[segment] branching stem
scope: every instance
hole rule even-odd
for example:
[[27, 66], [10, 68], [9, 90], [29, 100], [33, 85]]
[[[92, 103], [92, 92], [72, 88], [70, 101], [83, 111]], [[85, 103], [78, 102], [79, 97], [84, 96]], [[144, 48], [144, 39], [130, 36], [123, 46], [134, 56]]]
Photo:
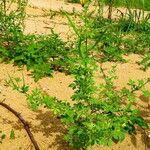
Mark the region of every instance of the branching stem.
[[40, 150], [40, 149], [35, 139], [34, 138], [33, 134], [31, 133], [30, 128], [28, 122], [24, 120], [20, 114], [21, 113], [19, 113], [13, 109], [8, 105], [2, 102], [0, 102], [0, 105], [15, 115], [20, 121], [23, 125], [25, 130], [26, 130], [27, 133], [31, 141], [34, 146], [35, 150]]

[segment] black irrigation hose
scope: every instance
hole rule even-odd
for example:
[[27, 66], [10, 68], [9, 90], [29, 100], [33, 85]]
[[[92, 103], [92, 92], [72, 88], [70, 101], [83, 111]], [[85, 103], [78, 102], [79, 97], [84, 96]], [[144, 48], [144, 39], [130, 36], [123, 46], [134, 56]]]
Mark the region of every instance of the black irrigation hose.
[[23, 125], [25, 130], [26, 130], [27, 133], [31, 141], [34, 146], [35, 150], [40, 150], [40, 149], [35, 139], [34, 138], [34, 137], [30, 130], [29, 124], [24, 120], [20, 114], [21, 113], [19, 113], [13, 109], [8, 105], [2, 102], [0, 102], [0, 105], [5, 108], [16, 116], [20, 121]]

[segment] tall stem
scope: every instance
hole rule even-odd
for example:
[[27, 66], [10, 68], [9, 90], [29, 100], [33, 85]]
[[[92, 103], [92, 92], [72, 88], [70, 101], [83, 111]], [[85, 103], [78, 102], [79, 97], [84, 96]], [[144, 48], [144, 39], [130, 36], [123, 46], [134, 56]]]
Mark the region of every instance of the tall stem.
[[112, 19], [112, 12], [114, 0], [110, 0], [108, 6], [108, 19]]

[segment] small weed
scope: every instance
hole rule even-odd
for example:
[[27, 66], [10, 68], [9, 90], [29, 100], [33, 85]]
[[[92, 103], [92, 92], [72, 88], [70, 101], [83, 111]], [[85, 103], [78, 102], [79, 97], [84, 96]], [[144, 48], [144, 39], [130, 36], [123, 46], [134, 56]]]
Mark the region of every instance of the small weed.
[[[8, 10], [3, 8], [1, 5], [0, 10], [0, 20], [2, 20], [0, 24], [0, 36], [1, 34], [0, 43], [0, 51], [1, 61], [6, 61], [10, 63], [13, 63], [21, 67], [21, 66], [26, 65], [28, 70], [31, 70], [33, 73], [34, 78], [35, 76], [35, 81], [38, 81], [41, 77], [48, 76], [52, 76], [53, 70], [52, 72], [52, 68], [56, 69], [58, 65], [60, 69], [65, 58], [65, 55], [66, 51], [65, 44], [59, 37], [59, 36], [52, 31], [50, 35], [44, 36], [37, 35], [37, 36], [30, 34], [32, 35], [24, 35], [24, 27], [23, 23], [26, 15], [25, 11], [25, 7], [27, 3], [23, 0], [18, 0], [17, 2], [18, 6], [17, 10], [9, 13], [7, 12]], [[10, 1], [9, 4], [12, 5], [12, 1]], [[56, 59], [57, 63], [54, 63]]]
[[[150, 95], [150, 91], [145, 89], [145, 85], [149, 83], [150, 79], [134, 81], [135, 80], [129, 80], [128, 84], [129, 88], [125, 87], [119, 90], [115, 90], [115, 79], [117, 78], [114, 66], [107, 75], [100, 65], [100, 72], [105, 82], [98, 85], [95, 84], [94, 76], [97, 72], [98, 68], [98, 64], [104, 61], [125, 61], [122, 56], [123, 54], [136, 53], [142, 54], [149, 53], [149, 14], [145, 18], [142, 11], [138, 12], [129, 10], [128, 16], [123, 16], [118, 20], [112, 20], [112, 8], [115, 4], [115, 0], [104, 1], [109, 4], [109, 10], [108, 19], [104, 19], [100, 14], [93, 15], [94, 12], [89, 12], [88, 8], [89, 4], [85, 5], [81, 17], [83, 24], [81, 27], [77, 26], [66, 12], [62, 12], [67, 19], [75, 34], [75, 41], [64, 42], [52, 30], [50, 35], [45, 36], [25, 35], [23, 33], [23, 23], [25, 15], [25, 3], [18, 1], [19, 5], [19, 9], [12, 13], [7, 14], [5, 0], [0, 7], [0, 18], [2, 21], [0, 24], [0, 33], [1, 37], [0, 42], [0, 55], [2, 60], [16, 64], [20, 67], [26, 65], [28, 70], [32, 71], [37, 82], [42, 76], [52, 76], [53, 70], [65, 71], [71, 73], [74, 77], [74, 82], [69, 85], [75, 91], [71, 98], [74, 102], [72, 105], [66, 101], [61, 101], [54, 97], [49, 96], [38, 89], [33, 90], [30, 94], [26, 94], [30, 87], [25, 84], [24, 77], [22, 79], [9, 76], [7, 83], [9, 85], [14, 89], [22, 93], [25, 93], [30, 106], [34, 110], [40, 106], [44, 106], [54, 113], [54, 115], [59, 117], [67, 130], [64, 139], [73, 147], [77, 149], [86, 149], [96, 144], [111, 146], [115, 141], [122, 142], [125, 138], [126, 134], [132, 134], [136, 133], [136, 126], [142, 127], [145, 130], [150, 129], [147, 123], [140, 115], [140, 110], [133, 105], [136, 101], [137, 91], [142, 92], [144, 96], [149, 97]], [[146, 68], [149, 67], [149, 55], [141, 62]], [[16, 137], [13, 129], [10, 134], [11, 140]], [[5, 138], [5, 134], [2, 134], [1, 141]]]
[[150, 66], [150, 56], [148, 56], [144, 58], [143, 59], [140, 63], [140, 65], [142, 65], [144, 70], [147, 70]]
[[3, 141], [6, 137], [6, 134], [1, 131], [0, 132], [0, 143], [1, 145]]
[[29, 90], [29, 86], [25, 84], [24, 76], [23, 75], [22, 79], [18, 77], [12, 77], [8, 74], [9, 79], [7, 81], [6, 79], [6, 84], [7, 84], [13, 88], [13, 90], [16, 90], [20, 92], [21, 93], [25, 93]]
[[[100, 145], [104, 145], [111, 146], [113, 142], [120, 141], [120, 142], [124, 140], [127, 133], [132, 134], [136, 133], [136, 126], [142, 127], [144, 130], [149, 129], [147, 122], [139, 115], [141, 111], [133, 106], [136, 100], [136, 92], [140, 91], [147, 96], [149, 96], [149, 91], [145, 90], [145, 85], [149, 83], [150, 79], [134, 81], [135, 80], [130, 80], [128, 84], [130, 88], [125, 87], [119, 90], [116, 90], [114, 85], [116, 77], [115, 70], [114, 66], [107, 76], [102, 67], [100, 67], [100, 72], [102, 75], [105, 82], [96, 86], [94, 79], [94, 75], [98, 69], [97, 62], [91, 55], [91, 50], [89, 47], [95, 48], [95, 43], [89, 46], [88, 42], [91, 37], [88, 32], [88, 28], [82, 28], [85, 32], [80, 32], [68, 15], [65, 13], [70, 25], [73, 29], [76, 34], [77, 38], [77, 42], [74, 49], [76, 52], [74, 56], [76, 59], [75, 63], [72, 66], [72, 73], [74, 76], [74, 82], [69, 85], [75, 91], [71, 98], [74, 103], [75, 104], [71, 105], [66, 101], [61, 101], [53, 97], [47, 95], [38, 90], [33, 90], [31, 94], [27, 95], [27, 98], [32, 108], [36, 109], [41, 105], [45, 107], [50, 109], [54, 114], [59, 117], [66, 128], [67, 132], [64, 137], [67, 142], [73, 147], [77, 149], [86, 149], [96, 144]], [[87, 18], [83, 18], [87, 21]]]
[[13, 129], [12, 129], [10, 133], [10, 139], [15, 139], [15, 133]]

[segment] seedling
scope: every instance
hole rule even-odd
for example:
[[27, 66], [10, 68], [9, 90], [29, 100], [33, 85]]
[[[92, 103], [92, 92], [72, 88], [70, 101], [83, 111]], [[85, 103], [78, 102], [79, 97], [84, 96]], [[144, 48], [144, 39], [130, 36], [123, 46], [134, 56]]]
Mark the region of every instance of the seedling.
[[16, 90], [20, 92], [21, 93], [25, 93], [29, 90], [29, 86], [25, 84], [24, 76], [22, 76], [22, 79], [18, 77], [13, 77], [8, 74], [9, 79], [7, 81], [6, 79], [6, 84], [7, 84], [13, 88], [13, 90]]
[[6, 134], [1, 131], [0, 132], [0, 143], [1, 145], [3, 141], [6, 137]]
[[144, 58], [143, 59], [140, 63], [143, 67], [144, 70], [147, 70], [150, 66], [150, 56], [148, 56]]
[[10, 139], [15, 139], [15, 133], [13, 129], [12, 129], [10, 133]]

